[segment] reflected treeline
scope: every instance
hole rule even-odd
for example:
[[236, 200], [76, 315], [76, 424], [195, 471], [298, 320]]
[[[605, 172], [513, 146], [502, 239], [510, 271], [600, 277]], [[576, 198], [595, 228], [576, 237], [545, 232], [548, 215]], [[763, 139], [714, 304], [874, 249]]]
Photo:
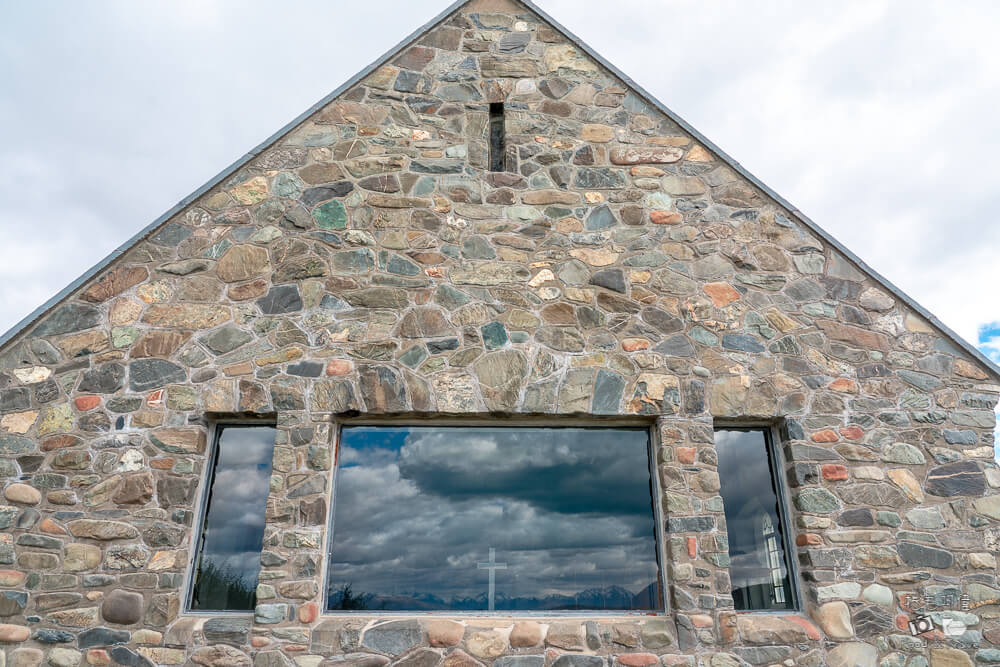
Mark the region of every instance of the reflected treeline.
[[[591, 588], [574, 594], [555, 594], [542, 597], [508, 597], [499, 592], [496, 596], [495, 605], [496, 611], [559, 611], [592, 610], [624, 611], [657, 609], [661, 598], [657, 582], [653, 582], [639, 592], [634, 594], [622, 587]], [[485, 611], [488, 607], [488, 597], [486, 593], [471, 597], [452, 597], [449, 601], [432, 594], [406, 593], [387, 595], [361, 592], [355, 594], [351, 583], [343, 583], [328, 596], [328, 609], [333, 610], [427, 611]]]
[[198, 575], [195, 595], [197, 608], [205, 609], [252, 610], [255, 605], [255, 591], [253, 586], [248, 585], [238, 572], [225, 566], [218, 566], [215, 562], [203, 559]]

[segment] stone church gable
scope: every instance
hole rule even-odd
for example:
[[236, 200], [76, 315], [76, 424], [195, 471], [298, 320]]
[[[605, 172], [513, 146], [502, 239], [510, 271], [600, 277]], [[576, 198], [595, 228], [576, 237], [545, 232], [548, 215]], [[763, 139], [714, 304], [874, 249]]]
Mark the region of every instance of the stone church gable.
[[[473, 665], [531, 655], [574, 666], [734, 664], [898, 664], [967, 665], [1000, 661], [1000, 595], [995, 554], [1000, 544], [1000, 471], [992, 460], [998, 371], [735, 166], [527, 5], [505, 0], [474, 0], [460, 6], [149, 233], [5, 344], [0, 354], [0, 462], [7, 505], [0, 506], [0, 641], [10, 664], [227, 664], [254, 665], [386, 664], [414, 648], [432, 665]], [[512, 621], [504, 618], [392, 620], [321, 615], [324, 560], [337, 420], [358, 415], [427, 418], [475, 416], [629, 420], [655, 427], [659, 499], [667, 526], [663, 575], [670, 603], [663, 616]], [[271, 592], [251, 617], [205, 617], [182, 609], [213, 418], [271, 416], [278, 423], [261, 573]], [[726, 521], [722, 513], [712, 424], [775, 424], [782, 442], [803, 595], [803, 610], [785, 615], [735, 613], [729, 595]], [[939, 595], [948, 586], [973, 599], [971, 636], [910, 638], [903, 593]], [[503, 103], [504, 171], [490, 171], [491, 104]]]

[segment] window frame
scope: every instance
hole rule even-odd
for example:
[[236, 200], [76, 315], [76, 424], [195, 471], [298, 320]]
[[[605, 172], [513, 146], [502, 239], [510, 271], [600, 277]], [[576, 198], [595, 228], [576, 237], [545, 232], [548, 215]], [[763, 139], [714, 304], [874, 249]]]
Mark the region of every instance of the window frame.
[[226, 427], [268, 427], [277, 429], [277, 420], [273, 417], [255, 417], [243, 418], [233, 417], [209, 421], [207, 439], [209, 450], [200, 477], [195, 508], [195, 520], [192, 525], [191, 541], [182, 592], [184, 602], [181, 615], [200, 617], [209, 616], [253, 617], [255, 609], [243, 610], [200, 610], [192, 607], [197, 571], [196, 567], [200, 559], [201, 551], [201, 543], [207, 518], [208, 506], [219, 450], [219, 437]]
[[[791, 607], [786, 609], [734, 610], [738, 614], [771, 614], [784, 615], [805, 613], [806, 609], [797, 552], [794, 537], [793, 515], [787, 480], [787, 461], [784, 455], [779, 425], [773, 422], [723, 421], [713, 422], [713, 433], [720, 430], [759, 432], [764, 434], [766, 451], [777, 498], [777, 506], [779, 521], [782, 525], [782, 543], [785, 550], [791, 594]], [[720, 496], [725, 500], [720, 489]]]
[[[542, 418], [523, 417], [515, 418], [454, 418], [450, 417], [424, 418], [415, 415], [374, 417], [361, 415], [354, 417], [335, 417], [333, 421], [334, 455], [331, 472], [325, 545], [320, 573], [320, 618], [328, 619], [369, 617], [516, 618], [566, 618], [663, 617], [671, 614], [669, 587], [667, 572], [667, 550], [662, 492], [657, 471], [658, 431], [655, 418], [564, 418], [557, 416]], [[333, 547], [337, 474], [344, 426], [402, 427], [407, 426], [451, 426], [525, 428], [535, 427], [620, 428], [644, 429], [647, 434], [647, 455], [650, 478], [650, 489], [654, 528], [653, 534], [659, 587], [661, 592], [661, 608], [655, 610], [633, 611], [624, 610], [534, 611], [455, 611], [449, 610], [431, 611], [331, 610], [326, 607], [329, 596], [328, 573]]]

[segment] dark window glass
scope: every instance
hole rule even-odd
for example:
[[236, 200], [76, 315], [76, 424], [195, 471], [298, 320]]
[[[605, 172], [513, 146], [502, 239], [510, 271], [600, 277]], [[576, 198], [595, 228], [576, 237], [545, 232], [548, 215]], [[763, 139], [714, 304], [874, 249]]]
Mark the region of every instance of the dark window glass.
[[258, 578], [274, 442], [276, 429], [268, 426], [219, 426], [216, 430], [215, 451], [196, 562], [191, 603], [191, 610], [221, 611], [226, 610], [253, 610], [255, 603], [255, 592]]
[[558, 610], [662, 610], [646, 429], [614, 428], [392, 427], [359, 426], [342, 428], [337, 467], [328, 586], [328, 608], [336, 610], [447, 611], [460, 612]]
[[779, 479], [768, 432], [760, 429], [750, 430], [727, 429], [716, 431], [715, 438], [728, 533], [731, 562], [730, 572], [736, 610], [787, 610], [795, 607], [787, 552], [785, 546], [786, 526], [780, 504], [777, 484]]
[[490, 171], [495, 172], [501, 172], [505, 171], [505, 154], [506, 150], [505, 137], [505, 128], [504, 103], [491, 103], [489, 108], [490, 120], [490, 134], [489, 149]]

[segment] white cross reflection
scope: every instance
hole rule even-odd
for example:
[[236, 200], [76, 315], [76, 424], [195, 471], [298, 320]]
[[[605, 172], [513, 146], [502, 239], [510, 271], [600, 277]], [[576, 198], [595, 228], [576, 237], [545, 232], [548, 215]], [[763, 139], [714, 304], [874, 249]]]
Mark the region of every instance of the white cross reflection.
[[488, 611], [492, 612], [495, 611], [495, 570], [500, 569], [506, 569], [508, 564], [495, 562], [495, 548], [489, 548], [489, 562], [481, 562], [477, 564], [477, 569], [489, 569], [488, 600]]

